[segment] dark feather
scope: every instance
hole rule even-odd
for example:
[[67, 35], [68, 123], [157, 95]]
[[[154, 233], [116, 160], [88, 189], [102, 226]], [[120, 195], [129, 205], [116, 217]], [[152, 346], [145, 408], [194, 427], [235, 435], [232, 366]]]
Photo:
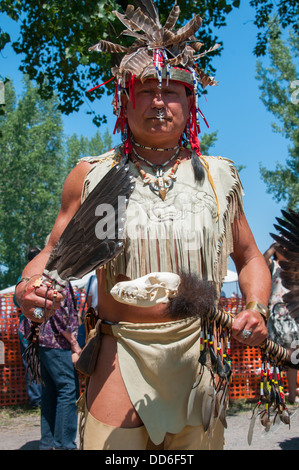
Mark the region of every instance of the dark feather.
[[276, 250], [283, 255], [286, 259], [299, 261], [299, 253], [297, 244], [293, 242], [291, 242], [285, 237], [278, 235], [270, 233], [271, 237], [277, 242], [278, 246], [275, 247]]
[[220, 47], [220, 44], [216, 43], [218, 44], [216, 44], [207, 50], [206, 50], [200, 54], [199, 54], [195, 56], [194, 55], [194, 60], [196, 60], [206, 55], [211, 52], [212, 52]]
[[274, 226], [280, 233], [282, 237], [285, 237], [285, 239], [292, 243], [292, 244], [294, 251], [298, 251], [299, 253], [299, 246], [297, 246], [298, 238], [298, 233], [292, 233], [292, 227], [289, 228], [291, 229], [287, 229], [276, 224], [274, 224]]
[[129, 19], [130, 20], [139, 27], [139, 29], [144, 31], [150, 37], [154, 37], [155, 34], [159, 34], [161, 27], [154, 22], [151, 18], [143, 14], [140, 8], [136, 8], [138, 9], [133, 11], [127, 12], [126, 10], [126, 15]]
[[292, 223], [287, 221], [287, 220], [280, 218], [276, 217], [277, 222], [278, 220], [279, 225], [283, 227], [292, 232], [297, 234], [298, 237], [299, 235], [299, 227], [297, 227]]
[[191, 36], [190, 40], [188, 41], [189, 47], [191, 47], [195, 52], [199, 52], [202, 47], [205, 44], [203, 43], [202, 43], [195, 38], [195, 36]]
[[122, 61], [119, 70], [120, 74], [125, 70], [129, 72], [141, 75], [144, 70], [148, 65], [152, 65], [152, 59], [147, 49], [143, 48], [139, 48], [138, 50], [130, 54], [131, 55], [127, 54]]
[[180, 12], [180, 7], [175, 3], [170, 13], [164, 26], [165, 30], [166, 29], [172, 30], [174, 27], [178, 19]]
[[281, 267], [284, 272], [296, 272], [296, 274], [299, 273], [299, 262], [294, 261], [291, 263], [290, 263], [287, 261], [279, 261], [279, 263]]
[[186, 25], [182, 27], [175, 31], [175, 38], [174, 43], [177, 43], [185, 41], [195, 34], [196, 31], [200, 28], [202, 23], [202, 19], [199, 15], [195, 15]]
[[277, 244], [275, 248], [285, 259], [284, 261], [278, 261], [281, 268], [281, 275], [282, 285], [289, 291], [283, 295], [283, 300], [286, 304], [289, 314], [295, 319], [299, 318], [299, 212], [281, 210], [284, 218], [276, 218], [279, 224], [280, 225], [274, 224], [274, 226], [280, 234], [270, 234]]
[[122, 31], [122, 33], [123, 35], [133, 37], [139, 40], [140, 45], [142, 45], [144, 46], [146, 42], [146, 40], [145, 42], [146, 36], [138, 33], [129, 29]]
[[[125, 15], [122, 14], [115, 10], [114, 9], [113, 13], [129, 30], [134, 31], [139, 31], [140, 29], [140, 27], [135, 23], [131, 20], [126, 19]], [[121, 33], [124, 34], [124, 32]], [[126, 10], [129, 11], [131, 10]]]
[[155, 4], [152, 0], [135, 0], [135, 2], [136, 6], [140, 8], [140, 9], [144, 14], [152, 19], [155, 23], [161, 27], [160, 23], [159, 18], [158, 10]]
[[[123, 249], [123, 232], [125, 221], [125, 211], [127, 202], [134, 187], [126, 162], [121, 161], [108, 172], [89, 195], [68, 224], [53, 250], [49, 259], [44, 273], [53, 279], [56, 273], [65, 281], [80, 278], [92, 270], [105, 264], [117, 256]], [[102, 223], [113, 229], [110, 233], [103, 229], [104, 237], [99, 236], [98, 226]], [[105, 208], [109, 209], [107, 215], [97, 216], [97, 208]]]
[[108, 41], [102, 40], [100, 42], [95, 45], [89, 48], [89, 51], [103, 52], [116, 53], [120, 53], [127, 52], [127, 48], [118, 44], [115, 44]]
[[[169, 59], [168, 63], [171, 65], [176, 66], [180, 64], [181, 64], [184, 66], [188, 65], [190, 61], [190, 65], [192, 62], [192, 58], [193, 54], [188, 47], [188, 46], [179, 54], [175, 54], [175, 56], [173, 59]], [[168, 52], [172, 53], [172, 49]]]
[[299, 213], [292, 210], [287, 211], [283, 210], [281, 210], [282, 214], [285, 218], [285, 219], [291, 223], [292, 227], [298, 231], [299, 227]]

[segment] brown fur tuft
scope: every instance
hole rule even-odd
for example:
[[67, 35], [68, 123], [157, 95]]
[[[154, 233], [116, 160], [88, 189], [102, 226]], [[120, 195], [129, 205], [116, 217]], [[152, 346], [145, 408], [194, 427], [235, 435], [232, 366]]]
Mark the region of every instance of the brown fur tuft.
[[169, 300], [169, 303], [167, 313], [174, 320], [185, 318], [192, 316], [200, 315], [205, 316], [214, 307], [217, 297], [215, 288], [212, 282], [200, 280], [197, 275], [188, 273], [180, 273], [181, 280], [177, 295]]

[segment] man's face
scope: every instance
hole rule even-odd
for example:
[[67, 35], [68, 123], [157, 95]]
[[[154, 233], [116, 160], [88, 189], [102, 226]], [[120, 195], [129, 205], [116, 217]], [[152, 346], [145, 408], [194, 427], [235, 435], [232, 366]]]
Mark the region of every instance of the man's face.
[[[136, 81], [134, 86], [135, 96], [135, 108], [133, 108], [133, 101], [128, 101], [125, 98], [125, 105], [129, 126], [136, 141], [141, 144], [149, 146], [161, 146], [165, 144], [169, 147], [178, 143], [179, 139], [185, 128], [193, 100], [193, 96], [187, 96], [185, 87], [183, 84], [173, 81], [169, 81], [168, 87], [164, 79], [162, 83], [162, 89], [158, 88], [158, 80], [154, 79], [150, 79], [143, 83]], [[163, 109], [165, 117], [161, 120], [157, 117], [158, 109]]]

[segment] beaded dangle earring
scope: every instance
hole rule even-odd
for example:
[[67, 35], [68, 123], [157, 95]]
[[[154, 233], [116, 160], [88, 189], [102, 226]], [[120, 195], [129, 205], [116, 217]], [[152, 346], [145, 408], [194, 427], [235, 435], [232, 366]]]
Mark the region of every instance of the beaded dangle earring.
[[[127, 159], [132, 149], [131, 134], [122, 100], [122, 94], [125, 89], [126, 94], [127, 93], [125, 88], [123, 88], [120, 79], [117, 82], [114, 99], [114, 103], [115, 113], [117, 118], [113, 134], [117, 132], [121, 132], [121, 140], [123, 144], [123, 152]], [[135, 108], [134, 95], [134, 74], [128, 82], [129, 94], [127, 94], [128, 100], [133, 100], [133, 105]]]

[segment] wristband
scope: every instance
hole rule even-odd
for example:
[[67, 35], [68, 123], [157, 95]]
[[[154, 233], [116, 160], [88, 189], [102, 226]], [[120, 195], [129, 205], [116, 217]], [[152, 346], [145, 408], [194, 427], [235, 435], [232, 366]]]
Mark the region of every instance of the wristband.
[[25, 281], [26, 282], [27, 282], [31, 279], [28, 277], [24, 277], [20, 279], [17, 283], [15, 287], [15, 288], [21, 283]]
[[29, 277], [24, 277], [19, 280], [15, 286], [15, 290], [17, 286], [21, 283], [25, 281], [26, 282], [30, 281], [33, 277], [37, 276], [41, 276], [41, 274], [34, 274], [33, 276]]
[[259, 312], [262, 315], [266, 322], [268, 321], [270, 314], [269, 308], [265, 306], [257, 301], [251, 301], [246, 305], [245, 310], [255, 310]]

